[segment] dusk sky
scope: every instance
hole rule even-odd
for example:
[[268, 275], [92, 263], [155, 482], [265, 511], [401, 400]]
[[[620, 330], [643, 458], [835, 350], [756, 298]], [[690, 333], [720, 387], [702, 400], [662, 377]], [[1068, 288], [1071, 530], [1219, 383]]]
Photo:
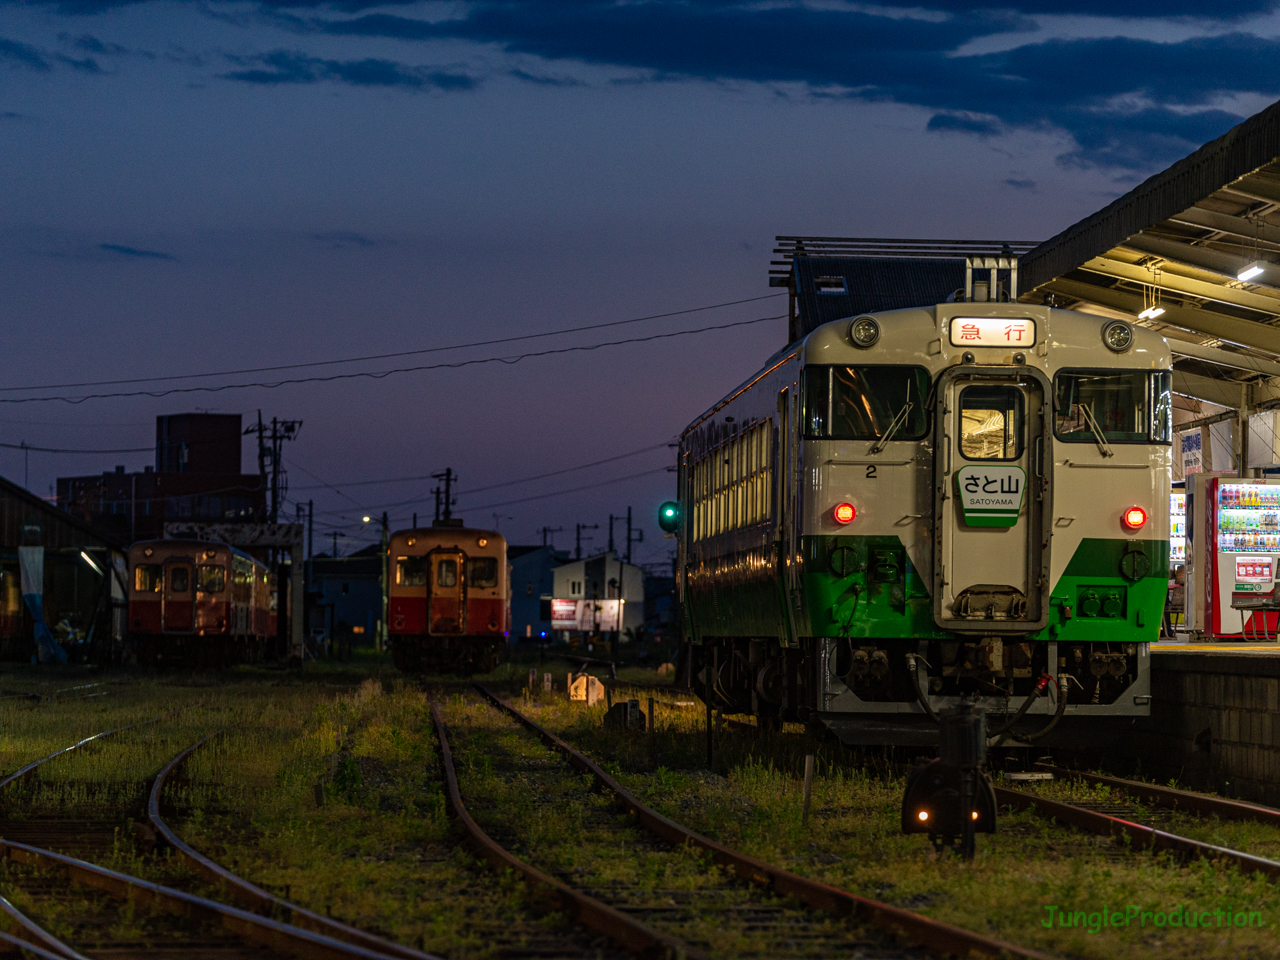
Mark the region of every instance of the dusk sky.
[[[1126, 3], [1044, 2], [997, 9], [961, 0], [904, 7], [823, 0], [812, 2], [282, 2], [0, 2], [0, 296], [6, 376], [0, 386], [0, 443], [75, 449], [151, 448], [156, 414], [203, 410], [304, 420], [300, 438], [286, 448], [292, 501], [316, 500], [317, 535], [344, 530], [343, 554], [362, 544], [360, 514], [388, 509], [394, 527], [431, 512], [429, 479], [367, 484], [454, 468], [460, 476], [458, 513], [475, 526], [499, 526], [516, 543], [540, 542], [539, 527], [564, 527], [555, 544], [571, 548], [574, 522], [601, 524], [591, 548], [604, 547], [606, 516], [633, 507], [647, 530], [636, 560], [658, 563], [671, 551], [653, 521], [657, 504], [675, 492], [666, 442], [786, 341], [783, 319], [518, 361], [281, 386], [16, 404], [22, 398], [185, 389], [370, 372], [585, 346], [784, 315], [786, 296], [602, 329], [352, 364], [103, 387], [59, 386], [320, 362], [499, 340], [763, 297], [775, 234], [1039, 240], [1050, 236], [1280, 97], [1280, 11], [1267, 1]], [[143, 452], [93, 455], [30, 454], [30, 489], [47, 496], [56, 477], [152, 463]], [[23, 453], [0, 448], [0, 474], [23, 483]], [[527, 478], [635, 452], [628, 458], [538, 481]]]

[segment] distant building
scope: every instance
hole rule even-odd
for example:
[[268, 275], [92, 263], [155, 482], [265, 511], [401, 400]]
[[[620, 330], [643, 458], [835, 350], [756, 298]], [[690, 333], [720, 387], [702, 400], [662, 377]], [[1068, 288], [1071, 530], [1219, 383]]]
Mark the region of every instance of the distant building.
[[650, 634], [664, 642], [674, 640], [679, 635], [678, 622], [678, 608], [675, 601], [675, 577], [669, 576], [645, 574], [645, 624]]
[[57, 482], [57, 505], [117, 543], [128, 544], [137, 540], [162, 538], [166, 520], [251, 521], [265, 517], [267, 483], [259, 474], [241, 474], [241, 415], [199, 414], [157, 416], [156, 464], [139, 473], [126, 473], [122, 465], [99, 475], [59, 478]]
[[373, 544], [345, 557], [335, 558], [320, 554], [312, 557], [308, 594], [308, 629], [313, 633], [320, 629], [331, 639], [349, 638], [354, 646], [374, 645], [382, 616], [382, 586], [383, 560], [380, 544]]
[[[642, 567], [623, 563], [613, 551], [591, 557], [566, 563], [553, 570], [552, 608], [553, 622], [566, 623], [558, 614], [563, 613], [567, 616], [567, 603], [571, 601], [578, 605], [579, 632], [588, 632], [590, 616], [586, 609], [598, 605], [603, 612], [608, 610], [610, 601], [622, 600], [622, 626], [624, 632], [629, 629], [635, 631], [645, 625], [645, 576]], [[602, 604], [592, 604], [591, 601], [606, 601]]]
[[525, 638], [539, 639], [551, 637], [553, 630], [551, 622], [551, 601], [554, 589], [554, 569], [569, 561], [569, 553], [550, 546], [522, 546], [510, 545], [508, 549], [508, 558], [511, 568], [511, 606], [512, 640], [517, 642]]

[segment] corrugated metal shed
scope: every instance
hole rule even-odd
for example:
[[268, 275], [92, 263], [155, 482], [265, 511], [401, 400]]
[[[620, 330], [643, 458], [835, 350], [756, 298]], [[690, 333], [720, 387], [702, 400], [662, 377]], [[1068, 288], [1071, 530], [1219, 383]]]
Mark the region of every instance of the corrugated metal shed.
[[[0, 551], [10, 553], [20, 545], [43, 546], [49, 550], [96, 548], [124, 552], [123, 546], [103, 536], [87, 524], [0, 476]], [[38, 535], [32, 530], [33, 538], [25, 539], [27, 527], [39, 527]]]
[[965, 282], [965, 260], [920, 260], [901, 258], [819, 258], [799, 257], [794, 260], [795, 294], [799, 325], [793, 340], [804, 336], [823, 323], [865, 313], [905, 308], [946, 301], [957, 289], [963, 290]]

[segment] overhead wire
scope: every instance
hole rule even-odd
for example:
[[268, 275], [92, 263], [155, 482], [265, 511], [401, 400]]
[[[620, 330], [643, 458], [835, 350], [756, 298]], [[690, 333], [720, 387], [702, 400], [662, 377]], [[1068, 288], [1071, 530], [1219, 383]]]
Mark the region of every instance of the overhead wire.
[[47, 396], [16, 398], [0, 398], [0, 403], [13, 405], [40, 402], [63, 402], [74, 405], [97, 399], [143, 397], [160, 398], [172, 395], [196, 393], [217, 393], [229, 390], [248, 389], [275, 389], [286, 386], [308, 383], [321, 383], [359, 379], [384, 379], [393, 375], [442, 369], [456, 369], [493, 363], [512, 365], [525, 359], [578, 352], [588, 352], [607, 347], [649, 342], [720, 330], [729, 329], [785, 318], [783, 314], [680, 331], [585, 345], [579, 345], [525, 353], [508, 357], [486, 357], [448, 363], [421, 365], [378, 371], [369, 371], [285, 379], [272, 382], [263, 381], [220, 385], [173, 388], [157, 391], [124, 391], [73, 396]]
[[779, 293], [707, 305], [628, 319], [474, 342], [363, 356], [211, 372], [150, 377], [27, 386], [0, 387], [0, 392], [25, 392], [54, 389], [75, 389], [100, 386], [110, 386], [218, 377], [319, 367], [419, 355], [515, 342], [607, 328], [647, 321], [685, 315], [770, 299], [786, 295]]
[[[456, 491], [457, 496], [467, 495], [518, 484], [532, 482], [618, 461], [669, 446], [668, 442], [664, 442], [593, 462], [533, 476], [516, 479], [468, 490]], [[377, 480], [356, 481], [331, 485], [322, 480], [314, 474], [290, 460], [290, 462], [319, 481], [321, 486], [304, 486], [294, 487], [295, 491], [328, 488], [338, 492], [337, 487], [348, 487], [378, 485], [400, 482], [426, 481], [434, 478], [433, 474]]]

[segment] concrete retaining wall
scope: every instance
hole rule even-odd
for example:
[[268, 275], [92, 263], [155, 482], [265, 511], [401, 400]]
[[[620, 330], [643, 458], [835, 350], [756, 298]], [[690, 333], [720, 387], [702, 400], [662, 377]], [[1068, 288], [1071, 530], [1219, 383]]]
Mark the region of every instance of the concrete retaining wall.
[[1219, 791], [1228, 796], [1280, 807], [1280, 662], [1280, 657], [1252, 654], [1160, 653], [1152, 655], [1152, 715], [1150, 728], [1139, 736], [1150, 737], [1150, 744], [1133, 744], [1147, 774], [1164, 779], [1175, 778], [1180, 786]]

